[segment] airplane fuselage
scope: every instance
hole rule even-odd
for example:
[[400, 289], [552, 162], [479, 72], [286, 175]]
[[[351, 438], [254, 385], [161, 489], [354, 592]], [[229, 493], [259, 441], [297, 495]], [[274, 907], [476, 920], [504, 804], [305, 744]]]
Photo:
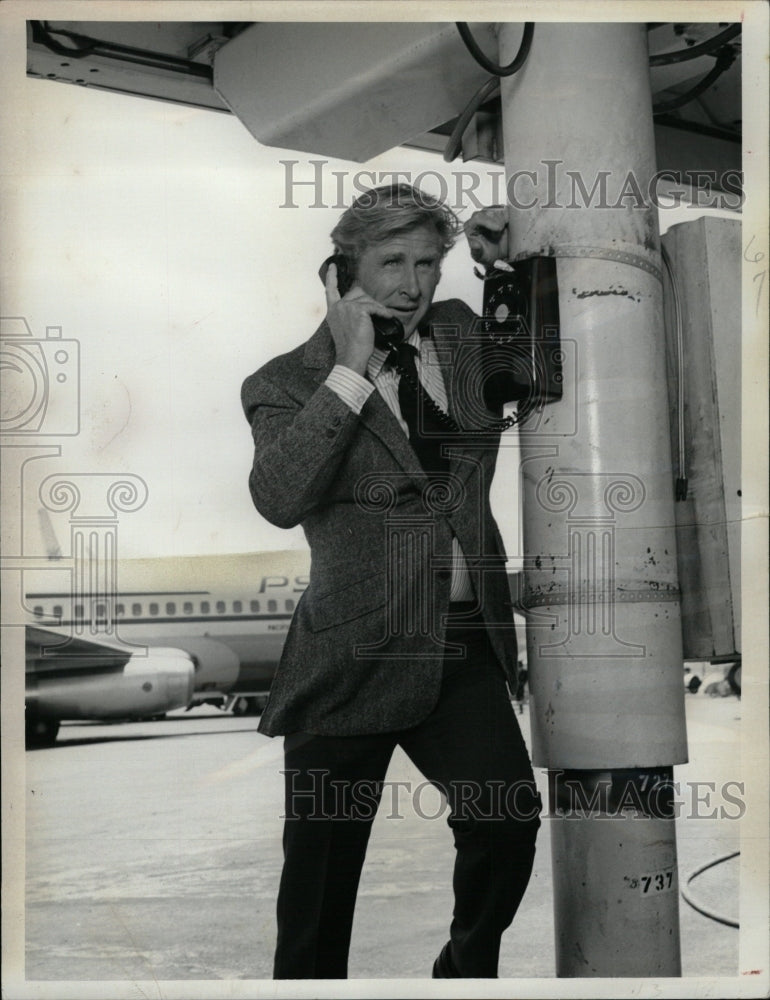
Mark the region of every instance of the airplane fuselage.
[[26, 588], [27, 632], [27, 718], [49, 738], [61, 719], [134, 717], [161, 714], [170, 709], [207, 701], [222, 702], [244, 694], [256, 708], [255, 696], [265, 697], [277, 666], [293, 612], [308, 582], [309, 554], [291, 551], [234, 555], [129, 560], [118, 564], [113, 591], [90, 582], [104, 578], [104, 574], [85, 576], [65, 560], [37, 573]]

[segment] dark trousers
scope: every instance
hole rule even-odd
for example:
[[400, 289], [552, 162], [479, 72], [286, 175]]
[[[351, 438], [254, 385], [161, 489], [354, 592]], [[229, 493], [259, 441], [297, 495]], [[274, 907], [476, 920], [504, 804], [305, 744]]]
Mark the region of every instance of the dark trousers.
[[338, 738], [297, 733], [285, 738], [286, 815], [283, 840], [284, 862], [277, 905], [278, 935], [273, 978], [345, 978], [357, 890], [372, 823], [392, 753], [399, 744], [427, 779], [446, 795], [456, 851], [453, 881], [455, 904], [449, 935], [449, 956], [458, 977], [496, 977], [501, 935], [512, 921], [531, 876], [540, 807], [528, 754], [498, 665], [483, 629], [452, 628], [448, 639], [466, 644], [467, 655], [461, 660], [445, 660], [440, 698], [432, 713], [414, 728], [392, 733]]

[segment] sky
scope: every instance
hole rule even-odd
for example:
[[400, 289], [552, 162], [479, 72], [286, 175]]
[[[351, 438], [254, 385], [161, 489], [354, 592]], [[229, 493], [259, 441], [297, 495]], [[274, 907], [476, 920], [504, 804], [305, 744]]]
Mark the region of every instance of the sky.
[[[25, 486], [25, 505], [36, 505], [36, 479], [55, 473], [131, 473], [147, 482], [148, 500], [142, 509], [122, 516], [119, 531], [121, 557], [248, 551], [305, 545], [301, 530], [274, 529], [253, 510], [247, 488], [252, 441], [238, 401], [242, 379], [272, 357], [305, 341], [326, 313], [323, 288], [315, 272], [331, 250], [329, 234], [341, 212], [332, 207], [311, 207], [315, 189], [287, 184], [317, 176], [306, 155], [260, 145], [234, 116], [26, 78], [18, 86], [17, 145], [7, 165], [6, 183], [12, 193], [2, 275], [2, 316], [25, 317], [35, 339], [45, 338], [47, 326], [62, 327], [62, 337], [80, 342], [80, 433], [59, 439], [61, 456], [36, 461]], [[446, 260], [437, 297], [459, 296], [478, 309], [482, 290], [463, 239]], [[422, 186], [439, 191], [436, 172], [451, 179], [451, 167], [438, 155], [400, 148], [367, 163], [364, 169], [430, 171]], [[337, 199], [335, 170], [356, 173], [364, 166], [330, 159], [323, 167], [324, 203], [333, 207]], [[503, 461], [496, 488], [508, 507], [516, 489], [515, 462]], [[66, 515], [53, 515], [55, 531], [68, 536]], [[509, 535], [516, 535], [515, 516], [505, 517]], [[354, 195], [352, 179], [345, 179], [344, 196]]]

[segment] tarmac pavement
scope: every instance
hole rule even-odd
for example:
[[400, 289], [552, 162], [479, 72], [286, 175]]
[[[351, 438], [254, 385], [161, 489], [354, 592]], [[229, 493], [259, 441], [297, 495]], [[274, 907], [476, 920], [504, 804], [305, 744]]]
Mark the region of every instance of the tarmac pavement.
[[[27, 981], [270, 980], [274, 935], [274, 904], [281, 862], [282, 742], [258, 735], [256, 718], [236, 718], [205, 706], [188, 713], [173, 713], [161, 721], [121, 724], [63, 724], [56, 747], [27, 752], [26, 975]], [[351, 979], [429, 979], [433, 959], [445, 941], [452, 908], [451, 876], [454, 852], [442, 802], [402, 752], [396, 751], [388, 776], [390, 782], [408, 782], [397, 794], [390, 784], [375, 822], [359, 894], [349, 973]], [[687, 697], [691, 763], [675, 769], [684, 804], [677, 826], [680, 884], [699, 865], [740, 848], [740, 821], [719, 816], [719, 802], [731, 816], [740, 810], [717, 797], [726, 782], [740, 780], [740, 703], [736, 698], [714, 699], [701, 694]], [[532, 881], [515, 921], [503, 939], [500, 977], [553, 980], [554, 954], [549, 820], [542, 824]], [[739, 932], [680, 903], [683, 977], [737, 976]], [[689, 888], [698, 903], [722, 916], [738, 917], [738, 858], [705, 871]], [[717, 790], [692, 793], [693, 781], [714, 781]], [[526, 740], [530, 739], [527, 707], [520, 719]], [[535, 771], [546, 803], [545, 772]], [[561, 979], [559, 996], [571, 996], [567, 982]]]

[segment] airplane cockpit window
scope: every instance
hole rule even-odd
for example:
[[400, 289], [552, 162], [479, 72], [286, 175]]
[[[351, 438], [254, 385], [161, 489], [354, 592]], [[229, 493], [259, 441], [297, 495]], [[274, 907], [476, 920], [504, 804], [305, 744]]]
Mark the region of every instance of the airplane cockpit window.
[[274, 600], [268, 600], [268, 612], [277, 612], [277, 602]]
[[256, 614], [260, 613], [260, 602], [257, 600], [251, 600], [250, 605], [250, 609], [252, 613]]
[[159, 607], [157, 603], [151, 602], [149, 606], [149, 611], [150, 615], [154, 616], [158, 615], [159, 611]]
[[175, 602], [167, 602], [166, 607], [166, 614], [170, 616], [176, 615], [176, 606]]
[[233, 613], [242, 613], [242, 603], [239, 599], [233, 602]]
[[224, 601], [216, 601], [216, 609], [217, 613], [222, 614], [226, 611], [226, 606]]
[[193, 605], [191, 601], [186, 601], [183, 605], [184, 614], [189, 615], [193, 614]]

